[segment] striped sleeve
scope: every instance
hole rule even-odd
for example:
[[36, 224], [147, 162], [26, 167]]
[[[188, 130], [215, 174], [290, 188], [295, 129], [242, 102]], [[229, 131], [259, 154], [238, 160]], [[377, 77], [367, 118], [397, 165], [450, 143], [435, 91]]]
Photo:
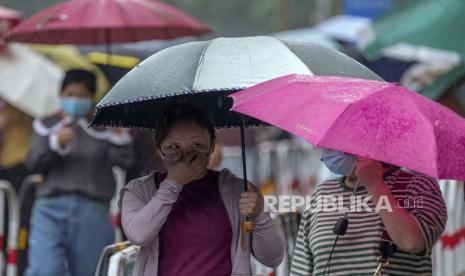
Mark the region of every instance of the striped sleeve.
[[292, 260], [291, 267], [290, 276], [305, 276], [312, 275], [313, 267], [313, 256], [309, 244], [310, 218], [311, 214], [311, 210], [309, 209], [304, 212], [299, 228]]
[[433, 246], [443, 232], [444, 230], [447, 218], [447, 211], [445, 203], [437, 181], [430, 177], [422, 175], [417, 175], [409, 188], [410, 192], [413, 197], [413, 207], [409, 212], [414, 215], [420, 227], [425, 241], [426, 247], [425, 254], [431, 254]]

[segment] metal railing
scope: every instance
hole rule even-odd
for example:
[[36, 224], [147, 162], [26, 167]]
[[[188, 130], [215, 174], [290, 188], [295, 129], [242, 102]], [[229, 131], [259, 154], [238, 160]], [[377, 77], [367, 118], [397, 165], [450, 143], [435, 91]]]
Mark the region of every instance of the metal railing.
[[122, 242], [110, 245], [105, 247], [101, 254], [96, 267], [95, 271], [94, 276], [106, 276], [108, 275], [108, 271], [109, 263], [111, 256], [115, 254], [115, 253], [124, 249], [132, 245], [129, 241], [125, 241], [127, 242]]
[[[448, 218], [444, 233], [445, 234], [449, 234], [453, 233], [465, 225], [465, 212], [464, 183], [462, 182], [450, 180], [440, 180], [439, 183], [447, 208], [448, 214]], [[433, 263], [434, 275], [440, 276], [445, 275], [465, 275], [465, 241], [460, 242], [455, 248], [445, 248], [439, 239], [433, 250]]]
[[33, 202], [35, 199], [35, 188], [43, 182], [43, 176], [39, 174], [34, 174], [26, 177], [23, 181], [21, 185], [20, 189], [18, 193], [19, 213], [20, 217], [19, 225], [18, 240], [18, 258], [17, 262], [18, 268], [18, 274], [21, 275], [26, 268], [27, 262], [28, 238], [30, 231], [30, 227], [29, 222], [32, 210], [28, 209], [32, 207]]
[[140, 246], [131, 245], [124, 249], [115, 253], [115, 254], [110, 257], [108, 271], [108, 276], [125, 276], [132, 275], [133, 270], [137, 261], [139, 254]]
[[[17, 276], [17, 244], [18, 240], [19, 220], [20, 215], [19, 210], [19, 205], [17, 196], [15, 191], [13, 187], [9, 182], [4, 180], [0, 180], [0, 192], [6, 196], [6, 201], [8, 205], [9, 222], [8, 225], [9, 229], [8, 234], [7, 247], [6, 276]], [[3, 225], [5, 225], [5, 216], [2, 215]], [[4, 271], [4, 267], [2, 267], [2, 272]]]

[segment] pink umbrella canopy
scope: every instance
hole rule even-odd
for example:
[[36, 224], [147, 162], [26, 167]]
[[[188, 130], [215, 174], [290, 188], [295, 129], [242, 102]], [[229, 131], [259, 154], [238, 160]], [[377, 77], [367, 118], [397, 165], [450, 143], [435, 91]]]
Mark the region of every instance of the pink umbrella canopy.
[[8, 39], [12, 41], [34, 43], [57, 44], [104, 44], [130, 42], [157, 39], [172, 39], [185, 36], [197, 36], [211, 32], [210, 28], [192, 17], [162, 2], [149, 0], [71, 0], [47, 8], [37, 13], [21, 23], [8, 34]]
[[13, 27], [20, 22], [21, 18], [22, 17], [20, 13], [11, 9], [5, 8], [7, 7], [0, 6], [0, 37], [5, 33], [11, 29]]
[[465, 120], [447, 108], [429, 99], [396, 84], [376, 81], [339, 77], [296, 75], [290, 75], [269, 81], [231, 95], [234, 101], [232, 110], [258, 119], [283, 129], [303, 138], [316, 146], [339, 150], [348, 153], [389, 163], [443, 179], [454, 179], [465, 180]]

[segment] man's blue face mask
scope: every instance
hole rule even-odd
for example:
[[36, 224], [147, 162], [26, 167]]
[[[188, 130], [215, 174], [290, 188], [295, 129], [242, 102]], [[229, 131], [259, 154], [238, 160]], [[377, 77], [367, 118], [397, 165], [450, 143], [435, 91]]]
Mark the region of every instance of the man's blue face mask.
[[85, 98], [67, 97], [62, 97], [61, 100], [61, 104], [63, 111], [67, 114], [71, 116], [78, 117], [82, 117], [86, 115], [92, 108], [93, 107], [93, 103], [92, 99]]
[[357, 162], [357, 157], [345, 153], [340, 151], [328, 149], [323, 149], [323, 153], [322, 160], [329, 170], [336, 174], [346, 176], [350, 176], [355, 169]]

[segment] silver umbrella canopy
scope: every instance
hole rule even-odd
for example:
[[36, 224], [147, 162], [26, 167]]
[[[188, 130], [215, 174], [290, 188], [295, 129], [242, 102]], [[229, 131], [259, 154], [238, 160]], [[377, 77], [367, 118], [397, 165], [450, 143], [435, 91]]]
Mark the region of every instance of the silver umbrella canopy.
[[[343, 76], [379, 80], [383, 79], [353, 59], [338, 51], [315, 43], [279, 40], [271, 37], [260, 36], [258, 37], [230, 38], [219, 38], [208, 41], [192, 42], [168, 48], [153, 55], [141, 63], [122, 78], [97, 106], [97, 111], [92, 122], [93, 126], [114, 126], [153, 129], [158, 118], [167, 106], [174, 103], [187, 102], [198, 106], [208, 112], [216, 127], [231, 127], [240, 126], [242, 121], [234, 113], [230, 112], [231, 102], [228, 95], [236, 91], [244, 89], [264, 81], [290, 74], [305, 74]], [[246, 118], [245, 125], [254, 125], [260, 123], [252, 119]]]

